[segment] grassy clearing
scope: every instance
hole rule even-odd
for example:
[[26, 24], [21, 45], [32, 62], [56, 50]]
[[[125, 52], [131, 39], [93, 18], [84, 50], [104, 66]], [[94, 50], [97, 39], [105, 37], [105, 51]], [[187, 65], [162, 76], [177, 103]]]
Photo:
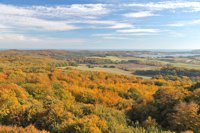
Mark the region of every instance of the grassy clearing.
[[[170, 64], [176, 67], [182, 67], [192, 69], [199, 69], [200, 71], [200, 65], [191, 64], [183, 63], [176, 62], [178, 63], [176, 63], [164, 60], [154, 59], [153, 61], [161, 62], [162, 63], [166, 64]], [[105, 57], [91, 57], [94, 58], [109, 59], [113, 61], [121, 61], [125, 60], [123, 61], [134, 60], [138, 60], [143, 61], [148, 60], [144, 58], [130, 57], [121, 57], [111, 56], [107, 56]]]
[[116, 68], [105, 68], [99, 67], [89, 68], [88, 66], [84, 65], [79, 65], [81, 66], [73, 67], [75, 66], [70, 66], [70, 68], [73, 68], [85, 71], [95, 71], [106, 72], [111, 73], [124, 75], [129, 76], [133, 76], [130, 71], [126, 71]]
[[80, 70], [85, 71], [93, 71], [104, 72], [116, 74], [121, 75], [129, 76], [133, 76], [140, 77], [146, 79], [150, 79], [151, 77], [137, 75], [133, 75], [131, 71], [127, 71], [117, 68], [105, 68], [99, 67], [89, 68], [89, 67], [85, 65], [81, 65], [76, 67], [72, 66], [68, 66], [71, 68]]
[[123, 57], [111, 56], [101, 57], [93, 56], [89, 58], [94, 58], [105, 59], [109, 59], [113, 61], [122, 61], [135, 60], [143, 60], [145, 59], [134, 57]]
[[182, 67], [190, 69], [196, 69], [200, 70], [200, 65], [191, 64], [183, 63], [177, 63], [179, 62], [175, 63], [172, 62], [168, 61], [170, 62], [166, 61], [158, 60], [159, 61], [166, 64], [170, 64], [176, 67]]
[[200, 71], [200, 65], [189, 64], [181, 63], [173, 63], [171, 64], [177, 67], [183, 67], [191, 69], [199, 69]]
[[[176, 67], [182, 67], [192, 69], [200, 69], [200, 65], [191, 64], [183, 63], [178, 63], [180, 62], [174, 63], [175, 62], [166, 61], [158, 60], [154, 59], [153, 61], [156, 61], [167, 64], [170, 64]], [[113, 58], [115, 57], [109, 57], [109, 56], [105, 58], [109, 59], [113, 60], [111, 59], [115, 60], [114, 59], [116, 60], [117, 58], [119, 62], [120, 61], [125, 60], [125, 61], [132, 60], [139, 60], [143, 61], [147, 60], [147, 59], [132, 57], [126, 57], [118, 58], [120, 57]]]
[[115, 56], [106, 56], [105, 59], [109, 59], [113, 61], [122, 61], [123, 59], [119, 57]]

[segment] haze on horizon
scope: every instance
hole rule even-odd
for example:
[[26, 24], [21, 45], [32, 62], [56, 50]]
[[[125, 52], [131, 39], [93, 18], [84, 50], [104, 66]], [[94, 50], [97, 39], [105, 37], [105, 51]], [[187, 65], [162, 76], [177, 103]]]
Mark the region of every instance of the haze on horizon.
[[126, 3], [122, 0], [111, 0], [107, 1], [99, 0], [79, 0], [75, 1], [71, 0], [68, 1], [64, 0], [50, 1], [52, 0], [31, 0], [27, 1], [21, 0], [0, 0], [0, 48], [3, 49], [200, 49], [200, 2], [195, 0], [175, 0], [163, 1], [159, 0], [155, 1], [143, 0], [126, 0]]

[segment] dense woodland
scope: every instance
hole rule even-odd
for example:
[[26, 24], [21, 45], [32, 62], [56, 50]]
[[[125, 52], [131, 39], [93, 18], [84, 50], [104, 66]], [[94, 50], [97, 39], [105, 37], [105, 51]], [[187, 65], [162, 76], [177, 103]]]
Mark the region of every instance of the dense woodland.
[[78, 65], [74, 60], [69, 60], [74, 55], [67, 52], [59, 51], [1, 51], [0, 56], [0, 132], [14, 132], [27, 133], [25, 132], [44, 133], [48, 132], [57, 133], [117, 133], [168, 133], [192, 131], [190, 132], [200, 133], [200, 84], [198, 80], [192, 81], [187, 75], [179, 74], [182, 70], [176, 72], [173, 76], [166, 78], [165, 74], [157, 75], [151, 79], [147, 80], [133, 76], [127, 76], [101, 72], [82, 71], [70, 68], [61, 67], [59, 66]]
[[161, 75], [167, 77], [171, 77], [169, 76], [174, 77], [175, 75], [175, 77], [179, 76], [177, 77], [183, 76], [192, 77], [190, 78], [195, 77], [199, 79], [200, 75], [200, 71], [199, 70], [191, 69], [182, 68], [178, 67], [180, 68], [176, 67], [168, 66], [166, 67], [164, 67], [160, 69], [154, 70], [145, 70], [147, 71], [141, 70], [139, 72], [139, 70], [134, 73], [136, 74], [148, 76], [152, 76]]

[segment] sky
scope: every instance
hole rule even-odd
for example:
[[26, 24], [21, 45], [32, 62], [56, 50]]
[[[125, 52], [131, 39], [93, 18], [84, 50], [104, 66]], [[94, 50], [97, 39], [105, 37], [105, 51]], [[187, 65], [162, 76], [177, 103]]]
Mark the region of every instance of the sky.
[[100, 49], [109, 50], [114, 49], [119, 50], [124, 49], [128, 50], [147, 49], [200, 49], [200, 0], [149, 0], [0, 0], [0, 49]]

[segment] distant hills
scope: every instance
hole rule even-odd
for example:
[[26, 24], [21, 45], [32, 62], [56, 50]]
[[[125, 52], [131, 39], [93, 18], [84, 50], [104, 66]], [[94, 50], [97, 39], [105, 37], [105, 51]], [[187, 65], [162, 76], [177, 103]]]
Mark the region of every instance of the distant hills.
[[196, 49], [198, 50], [192, 50], [193, 53], [200, 53], [200, 49]]

